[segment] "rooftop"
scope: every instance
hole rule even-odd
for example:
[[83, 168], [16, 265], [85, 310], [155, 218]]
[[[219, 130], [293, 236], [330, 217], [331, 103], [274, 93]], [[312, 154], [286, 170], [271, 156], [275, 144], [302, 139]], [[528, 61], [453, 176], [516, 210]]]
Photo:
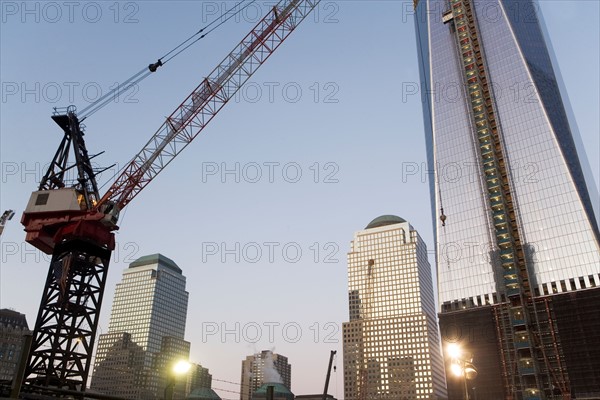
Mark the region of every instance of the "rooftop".
[[174, 261], [167, 257], [161, 254], [157, 253], [158, 254], [154, 254], [140, 257], [129, 265], [129, 268], [133, 268], [138, 267], [155, 264], [159, 264], [172, 270], [180, 274], [183, 272]]
[[373, 220], [367, 225], [365, 229], [369, 229], [376, 228], [384, 226], [407, 222], [407, 221], [400, 217], [393, 215], [383, 215], [378, 217]]
[[196, 388], [188, 395], [187, 399], [202, 400], [221, 400], [221, 398], [210, 388]]
[[0, 326], [8, 326], [10, 325], [16, 328], [17, 327], [27, 329], [29, 329], [27, 321], [25, 315], [16, 311], [9, 309], [0, 309]]
[[293, 396], [292, 392], [284, 385], [281, 383], [265, 383], [259, 388], [254, 392], [254, 395], [266, 394], [268, 385], [269, 386], [273, 386], [274, 388], [274, 393], [280, 395], [291, 395]]

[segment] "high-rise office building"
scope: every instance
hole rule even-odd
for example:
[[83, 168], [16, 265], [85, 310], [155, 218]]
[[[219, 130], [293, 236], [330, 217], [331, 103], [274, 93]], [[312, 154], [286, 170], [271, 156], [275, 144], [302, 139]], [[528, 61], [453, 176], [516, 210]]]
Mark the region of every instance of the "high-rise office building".
[[[465, 386], [470, 396], [488, 399], [563, 399], [600, 393], [600, 337], [597, 333], [600, 326], [600, 238], [598, 227], [598, 193], [585, 157], [537, 2], [530, 0], [415, 0], [415, 24], [421, 76], [423, 108], [429, 169], [435, 172], [430, 185], [436, 244], [436, 262], [441, 309], [440, 324], [443, 341], [461, 345], [478, 372], [476, 380], [465, 382], [464, 377], [448, 378], [449, 398], [463, 399]], [[455, 357], [447, 360], [448, 369], [462, 360]]]
[[436, 316], [431, 270], [428, 260], [426, 246], [415, 229], [401, 217], [386, 215], [375, 219], [363, 230], [355, 233], [348, 256], [348, 285], [350, 321], [343, 324], [344, 398], [348, 400], [418, 399], [429, 400], [446, 399], [446, 386]]
[[190, 393], [195, 390], [203, 388], [206, 389], [211, 389], [212, 385], [212, 376], [209, 372], [208, 368], [205, 368], [198, 364], [192, 364], [192, 365], [188, 374], [187, 384], [187, 388], [186, 392]]
[[283, 384], [288, 390], [291, 389], [291, 366], [288, 361], [287, 357], [274, 353], [268, 349], [263, 351], [246, 357], [242, 362], [240, 400], [252, 400], [254, 394], [263, 384], [272, 383], [276, 383]]
[[[171, 259], [159, 254], [142, 257], [132, 263], [123, 273], [123, 281], [117, 285], [114, 298], [108, 332], [100, 335], [91, 387], [98, 392], [133, 399], [151, 399], [162, 398], [164, 389], [169, 382], [172, 364], [181, 359], [187, 360], [189, 356], [190, 343], [184, 340], [188, 298], [188, 293], [185, 289], [186, 281], [181, 269]], [[181, 379], [175, 389], [175, 394], [182, 398], [186, 390], [186, 379]]]
[[24, 341], [24, 335], [31, 334], [25, 315], [13, 310], [7, 309], [0, 309], [0, 381], [13, 381], [23, 351]]

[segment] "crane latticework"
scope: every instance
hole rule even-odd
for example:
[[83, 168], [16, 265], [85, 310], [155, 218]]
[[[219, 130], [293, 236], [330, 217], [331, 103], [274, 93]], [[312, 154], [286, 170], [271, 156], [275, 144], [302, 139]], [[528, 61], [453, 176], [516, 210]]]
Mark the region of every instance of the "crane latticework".
[[268, 58], [306, 16], [313, 10], [320, 0], [282, 0], [272, 9], [236, 47], [184, 101], [168, 118], [143, 148], [124, 169], [97, 206], [110, 202], [122, 209], [192, 141], [253, 74]]
[[[37, 318], [25, 376], [28, 385], [23, 385], [20, 389], [32, 392], [70, 390], [85, 391], [111, 253], [114, 249], [114, 232], [120, 210], [126, 205], [195, 138], [220, 110], [314, 8], [321, 0], [281, 0], [252, 30], [166, 120], [144, 147], [125, 168], [108, 191], [100, 200], [95, 179], [96, 171], [92, 168], [83, 137], [83, 129], [73, 107], [64, 114], [58, 113], [52, 117], [63, 129], [65, 136], [38, 190], [33, 193], [22, 219], [27, 235], [27, 242], [48, 254], [53, 254]], [[75, 151], [77, 172], [77, 186], [67, 186], [68, 154]]]

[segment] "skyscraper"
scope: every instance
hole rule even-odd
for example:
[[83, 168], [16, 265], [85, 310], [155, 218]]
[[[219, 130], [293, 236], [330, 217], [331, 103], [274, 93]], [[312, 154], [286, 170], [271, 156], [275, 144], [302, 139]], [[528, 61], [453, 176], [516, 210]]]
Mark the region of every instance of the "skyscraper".
[[488, 399], [564, 399], [600, 391], [600, 375], [600, 356], [593, 348], [600, 344], [598, 337], [600, 297], [600, 238], [598, 227], [598, 195], [576, 129], [543, 23], [538, 3], [531, 0], [493, 0], [478, 2], [467, 0], [414, 0], [428, 162], [435, 175], [430, 181], [432, 212], [434, 219], [442, 339], [446, 342], [460, 343], [471, 356], [480, 373], [475, 382], [467, 385], [460, 378], [448, 379], [450, 398], [464, 398], [464, 385], [472, 395]]
[[410, 224], [403, 219], [396, 216], [385, 215], [375, 219], [363, 230], [355, 233], [348, 256], [349, 313], [350, 321], [343, 324], [344, 380], [344, 398], [348, 400], [376, 399], [437, 400], [446, 398], [446, 387], [436, 317], [431, 271], [424, 242]]
[[283, 384], [288, 390], [291, 389], [291, 366], [288, 361], [287, 357], [274, 353], [268, 349], [264, 351], [248, 356], [242, 362], [240, 400], [252, 400], [254, 393], [266, 383], [276, 383]]
[[0, 309], [0, 381], [12, 381], [15, 377], [23, 349], [24, 343], [24, 335], [31, 334], [25, 315], [10, 309]]
[[[99, 392], [132, 399], [153, 399], [162, 397], [172, 363], [179, 359], [188, 359], [189, 355], [190, 343], [184, 340], [188, 298], [188, 293], [185, 289], [186, 281], [181, 269], [170, 259], [160, 254], [142, 257], [130, 264], [129, 268], [123, 272], [123, 281], [118, 284], [115, 292], [108, 333], [100, 335], [91, 387]], [[183, 379], [177, 390], [184, 393], [186, 384]]]
[[196, 389], [202, 388], [206, 388], [210, 389], [212, 386], [212, 376], [209, 372], [208, 368], [205, 368], [198, 364], [193, 364], [188, 374], [187, 384], [187, 388], [186, 392], [189, 393]]

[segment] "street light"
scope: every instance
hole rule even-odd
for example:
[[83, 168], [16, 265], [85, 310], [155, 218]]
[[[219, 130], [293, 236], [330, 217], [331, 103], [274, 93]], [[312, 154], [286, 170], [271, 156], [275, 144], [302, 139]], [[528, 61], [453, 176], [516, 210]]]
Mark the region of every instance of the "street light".
[[468, 381], [475, 379], [477, 375], [477, 371], [475, 367], [472, 363], [473, 359], [472, 355], [466, 353], [456, 344], [452, 343], [446, 347], [446, 351], [450, 359], [450, 370], [455, 376], [464, 378], [464, 399], [469, 400], [468, 389]]
[[447, 345], [446, 351], [447, 351], [448, 356], [452, 359], [458, 359], [462, 357], [462, 350], [459, 345], [455, 343], [450, 343], [452, 344]]
[[167, 384], [164, 390], [164, 400], [173, 400], [173, 395], [175, 383], [177, 378], [186, 374], [190, 369], [192, 365], [188, 361], [182, 360], [178, 360], [173, 366], [167, 378]]

